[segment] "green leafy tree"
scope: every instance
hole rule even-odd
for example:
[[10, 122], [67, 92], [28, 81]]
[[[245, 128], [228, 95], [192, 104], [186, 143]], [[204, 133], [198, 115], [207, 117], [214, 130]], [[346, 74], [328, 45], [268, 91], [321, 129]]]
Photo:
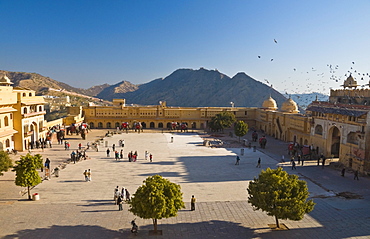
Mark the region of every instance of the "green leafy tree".
[[222, 132], [224, 128], [227, 128], [231, 126], [235, 121], [235, 115], [231, 112], [224, 111], [220, 113], [215, 115], [211, 120], [209, 123], [209, 127], [213, 130], [215, 131], [222, 130]]
[[239, 137], [239, 143], [240, 141], [240, 137], [241, 137], [247, 134], [248, 130], [248, 124], [243, 121], [239, 121], [235, 123], [234, 131], [235, 135]]
[[247, 190], [249, 194], [248, 198], [248, 202], [251, 203], [255, 210], [261, 210], [267, 212], [267, 215], [275, 217], [277, 227], [280, 227], [278, 219], [288, 219], [298, 221], [303, 219], [304, 214], [311, 212], [313, 210], [315, 203], [311, 200], [307, 201], [309, 194], [306, 182], [302, 180], [299, 180], [297, 175], [290, 175], [280, 167], [276, 169], [267, 168], [266, 171], [262, 170], [258, 178], [251, 181]]
[[3, 172], [7, 172], [9, 169], [13, 167], [12, 161], [9, 156], [7, 152], [3, 151], [0, 151], [0, 176], [4, 175], [3, 174]]
[[129, 211], [143, 219], [153, 219], [154, 231], [157, 232], [157, 220], [163, 218], [176, 217], [178, 210], [185, 207], [182, 196], [181, 188], [180, 185], [173, 183], [159, 175], [155, 175], [147, 178], [143, 181], [143, 185], [139, 187], [133, 196], [132, 200], [129, 202], [130, 206]]
[[30, 187], [35, 186], [42, 182], [41, 178], [37, 170], [38, 169], [39, 169], [43, 166], [42, 161], [42, 156], [39, 154], [34, 155], [34, 156], [28, 153], [27, 155], [23, 156], [20, 157], [20, 160], [16, 161], [16, 165], [13, 170], [14, 171], [16, 172], [16, 176], [15, 183], [18, 186], [27, 187], [28, 191], [28, 198], [31, 199], [30, 188]]

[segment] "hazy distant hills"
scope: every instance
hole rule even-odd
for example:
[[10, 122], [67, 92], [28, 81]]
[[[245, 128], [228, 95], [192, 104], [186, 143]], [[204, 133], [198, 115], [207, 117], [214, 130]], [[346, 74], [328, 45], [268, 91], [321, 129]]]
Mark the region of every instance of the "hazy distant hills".
[[[318, 101], [327, 101], [329, 100], [329, 96], [321, 93], [315, 92], [312, 93], [298, 94], [293, 94], [290, 96], [301, 108], [305, 110], [307, 107], [311, 102], [316, 100], [316, 97]], [[288, 95], [284, 95], [284, 96], [289, 97]]]
[[[287, 97], [263, 83], [257, 81], [244, 73], [239, 73], [232, 77], [223, 74], [216, 70], [209, 70], [202, 68], [197, 70], [189, 69], [178, 69], [168, 76], [164, 78], [154, 80], [144, 84], [136, 85], [127, 81], [123, 81], [113, 85], [106, 84], [94, 86], [87, 89], [76, 88], [69, 85], [35, 73], [0, 71], [0, 75], [6, 74], [16, 86], [32, 89], [39, 93], [45, 92], [45, 88], [63, 89], [67, 91], [74, 92], [107, 100], [111, 100], [115, 98], [125, 98], [128, 104], [155, 105], [160, 101], [166, 101], [168, 106], [198, 107], [215, 106], [228, 107], [232, 101], [236, 107], [261, 107], [263, 102], [271, 95], [280, 107]], [[292, 95], [293, 100], [295, 100], [294, 96]]]
[[125, 98], [128, 104], [134, 104], [151, 105], [158, 104], [159, 101], [166, 101], [168, 106], [198, 107], [213, 106], [222, 106], [226, 107], [231, 105], [230, 102], [234, 102], [234, 106], [257, 107], [261, 107], [263, 102], [271, 95], [280, 106], [286, 99], [282, 94], [262, 83], [253, 79], [244, 73], [239, 73], [231, 78], [215, 70], [208, 70], [202, 68], [198, 70], [186, 69], [179, 69], [163, 79], [157, 79], [141, 85], [138, 85], [136, 89], [119, 93], [119, 89], [125, 82], [105, 88], [97, 97], [111, 100], [114, 98]]
[[76, 88], [62, 82], [60, 82], [36, 73], [19, 72], [15, 72], [0, 70], [0, 77], [6, 74], [14, 84], [13, 86], [17, 86], [34, 90], [38, 93], [42, 91], [44, 92], [45, 88], [63, 89], [69, 91], [90, 96], [94, 96], [101, 92], [105, 88], [109, 86], [108, 84], [98, 86], [94, 86], [88, 89]]

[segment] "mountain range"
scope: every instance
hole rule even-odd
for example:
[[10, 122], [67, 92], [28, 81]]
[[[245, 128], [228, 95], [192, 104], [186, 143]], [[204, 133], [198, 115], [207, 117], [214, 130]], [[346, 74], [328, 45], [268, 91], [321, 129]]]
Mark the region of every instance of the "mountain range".
[[234, 76], [230, 77], [216, 70], [209, 70], [202, 68], [197, 70], [189, 69], [178, 69], [168, 76], [164, 78], [156, 79], [144, 84], [135, 85], [126, 80], [113, 85], [106, 84], [93, 86], [87, 89], [76, 88], [69, 85], [35, 73], [0, 71], [0, 75], [6, 74], [16, 86], [32, 89], [39, 93], [45, 94], [45, 89], [51, 88], [91, 96], [110, 101], [115, 98], [125, 98], [127, 104], [156, 105], [160, 101], [166, 101], [168, 106], [191, 107], [211, 107], [215, 106], [226, 107], [230, 106], [231, 102], [236, 107], [261, 107], [263, 102], [270, 96], [275, 99], [279, 107], [287, 99], [284, 95], [267, 85], [254, 79], [243, 72], [238, 73]]

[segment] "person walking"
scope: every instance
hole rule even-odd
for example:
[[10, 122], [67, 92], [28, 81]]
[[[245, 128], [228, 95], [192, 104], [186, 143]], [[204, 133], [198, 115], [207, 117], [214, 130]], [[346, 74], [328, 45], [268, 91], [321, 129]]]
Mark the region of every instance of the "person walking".
[[355, 179], [359, 180], [359, 172], [357, 169], [354, 173], [354, 181]]
[[196, 198], [195, 199], [194, 195], [192, 195], [191, 202], [191, 211], [194, 211], [195, 210], [195, 206]]
[[257, 164], [257, 166], [255, 167], [261, 168], [261, 158], [259, 158]]
[[120, 197], [121, 196], [119, 190], [118, 185], [116, 189], [115, 187], [114, 197], [115, 205], [119, 204], [118, 203], [118, 197]]
[[301, 164], [303, 167], [304, 163], [304, 157], [302, 157], [301, 160]]
[[235, 165], [239, 165], [240, 158], [237, 154], [236, 161]]
[[296, 164], [294, 160], [292, 160], [292, 170], [296, 169]]
[[83, 173], [86, 183], [88, 180], [88, 172], [86, 169]]
[[115, 151], [115, 144], [113, 144], [112, 147], [112, 151]]
[[45, 177], [48, 181], [50, 178], [50, 162], [49, 158], [46, 158], [45, 165], [44, 163], [45, 171]]
[[300, 153], [297, 157], [298, 165], [299, 165], [301, 161], [301, 157]]
[[149, 152], [145, 151], [145, 160], [149, 159], [148, 158], [148, 153]]
[[122, 211], [123, 209], [123, 198], [121, 194], [117, 199], [117, 202], [119, 211]]
[[88, 181], [92, 181], [91, 175], [91, 171], [89, 168], [87, 172], [87, 177]]
[[110, 157], [110, 150], [109, 147], [106, 151], [107, 157]]
[[323, 170], [325, 166], [325, 162], [326, 158], [324, 156], [322, 159], [322, 168]]
[[121, 195], [123, 198], [123, 200], [126, 200], [126, 190], [123, 186], [121, 190]]
[[127, 187], [125, 190], [126, 194], [126, 199], [129, 203], [130, 201], [130, 194], [128, 190], [127, 191]]
[[121, 149], [120, 152], [120, 159], [123, 159], [123, 149]]
[[152, 158], [153, 158], [152, 154], [149, 155], [150, 162], [152, 162]]
[[345, 173], [345, 167], [343, 167], [343, 169], [341, 171], [341, 176], [344, 177]]

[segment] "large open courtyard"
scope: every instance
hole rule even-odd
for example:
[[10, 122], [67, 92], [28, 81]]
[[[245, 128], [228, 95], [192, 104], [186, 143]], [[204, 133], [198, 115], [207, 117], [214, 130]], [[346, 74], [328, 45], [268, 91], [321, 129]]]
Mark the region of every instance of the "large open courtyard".
[[[326, 168], [317, 167], [315, 162], [306, 162], [304, 166], [297, 166], [297, 170], [291, 170], [289, 163], [281, 163], [280, 159], [286, 148], [286, 143], [270, 138], [266, 149], [262, 150], [258, 148], [256, 152], [248, 148], [244, 148], [244, 156], [240, 154], [241, 148], [213, 148], [203, 146], [203, 139], [196, 133], [177, 133], [145, 132], [141, 133], [118, 134], [104, 138], [98, 152], [91, 149], [87, 150], [88, 159], [75, 164], [69, 163], [60, 173], [60, 177], [53, 176], [33, 189], [31, 193], [39, 193], [40, 201], [29, 201], [19, 193], [23, 189], [14, 185], [14, 173], [9, 172], [0, 178], [0, 237], [5, 238], [150, 238], [148, 231], [153, 229], [152, 220], [136, 219], [139, 229], [138, 236], [130, 234], [130, 221], [136, 217], [127, 211], [128, 205], [124, 203], [124, 211], [119, 211], [113, 200], [113, 191], [116, 186], [125, 187], [133, 194], [147, 176], [158, 174], [181, 186], [186, 208], [179, 211], [177, 217], [159, 220], [159, 229], [163, 230], [163, 234], [160, 238], [317, 238], [370, 238], [370, 180], [361, 176], [359, 181], [353, 179], [352, 173], [341, 178], [339, 171], [327, 166]], [[267, 224], [274, 224], [274, 218], [261, 211], [255, 211], [247, 201], [247, 192], [248, 182], [258, 175], [261, 169], [274, 168], [283, 166], [288, 172], [297, 174], [308, 183], [310, 194], [316, 204], [315, 209], [300, 221], [280, 220], [291, 230], [281, 231], [272, 231]], [[67, 136], [72, 148], [68, 151], [62, 145], [54, 145], [53, 149], [37, 150], [31, 153], [39, 153], [50, 158], [52, 167], [56, 167], [68, 158], [73, 149], [81, 142], [85, 147], [87, 141], [93, 142], [106, 132], [96, 130], [89, 134], [85, 142], [76, 136]], [[124, 160], [115, 161], [112, 151], [109, 158], [106, 154], [106, 143], [110, 148], [114, 143], [118, 150], [124, 149]], [[358, 199], [346, 199], [335, 195], [341, 192], [350, 192], [361, 197]], [[127, 155], [130, 151], [138, 151], [138, 161], [128, 162]], [[92, 182], [85, 182], [83, 173], [87, 168], [92, 170]], [[192, 194], [197, 198], [196, 211], [190, 211], [190, 200]], [[144, 159], [145, 150], [153, 155], [153, 162]], [[240, 165], [234, 165], [237, 153], [241, 156]], [[258, 157], [262, 158], [262, 168], [256, 168]], [[119, 147], [118, 142], [121, 138], [125, 140], [124, 148]]]

